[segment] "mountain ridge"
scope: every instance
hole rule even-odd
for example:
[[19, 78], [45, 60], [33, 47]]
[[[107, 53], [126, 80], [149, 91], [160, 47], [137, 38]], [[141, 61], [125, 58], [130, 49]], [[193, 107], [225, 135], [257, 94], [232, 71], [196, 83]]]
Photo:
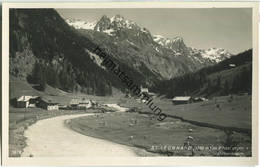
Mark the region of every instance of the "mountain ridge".
[[[140, 27], [134, 22], [123, 17], [124, 16], [116, 15], [109, 18], [105, 15], [98, 21], [96, 21], [97, 24], [90, 29], [85, 29], [82, 27], [73, 26], [73, 23], [68, 23], [71, 25], [84, 36], [90, 39], [98, 45], [102, 46], [112, 52], [116, 59], [127, 62], [134, 62], [130, 66], [137, 69], [141, 73], [143, 72], [138, 69], [141, 64], [145, 65], [151, 72], [158, 76], [159, 79], [169, 79], [190, 72], [195, 71], [206, 66], [216, 64], [232, 55], [226, 51], [221, 54], [217, 51], [214, 52], [215, 54], [208, 55], [207, 51], [196, 49], [186, 46], [182, 37], [177, 37], [172, 39], [168, 38], [161, 38], [157, 40], [155, 38], [148, 29]], [[135, 55], [131, 54], [135, 52]], [[164, 66], [165, 68], [159, 67]]]

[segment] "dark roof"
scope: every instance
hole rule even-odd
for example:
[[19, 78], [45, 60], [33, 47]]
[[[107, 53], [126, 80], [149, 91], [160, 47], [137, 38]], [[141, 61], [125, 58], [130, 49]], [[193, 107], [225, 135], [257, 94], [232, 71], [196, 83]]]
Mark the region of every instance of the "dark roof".
[[60, 103], [54, 102], [53, 102], [49, 99], [45, 98], [41, 98], [40, 101], [47, 103], [49, 105], [56, 105]]
[[87, 104], [91, 101], [89, 99], [83, 98], [82, 99], [78, 98], [73, 98], [70, 103], [71, 105], [80, 104]]

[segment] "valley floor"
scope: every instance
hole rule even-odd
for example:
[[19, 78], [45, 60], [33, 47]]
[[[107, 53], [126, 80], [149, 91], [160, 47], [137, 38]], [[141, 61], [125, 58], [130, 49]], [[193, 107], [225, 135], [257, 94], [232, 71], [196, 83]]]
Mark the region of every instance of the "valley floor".
[[231, 138], [228, 139], [227, 134], [222, 130], [198, 126], [183, 122], [179, 120], [171, 118], [167, 118], [161, 122], [149, 116], [135, 113], [111, 113], [107, 114], [102, 114], [72, 119], [68, 124], [73, 130], [85, 135], [107, 140], [117, 143], [144, 149], [149, 152], [158, 153], [162, 156], [251, 156], [251, 149], [250, 138], [248, 135], [239, 133], [233, 133]]
[[[50, 120], [59, 120], [58, 126], [54, 125], [59, 130], [73, 133], [68, 127], [79, 133], [77, 134], [87, 138], [90, 136], [115, 143], [126, 146], [126, 150], [130, 148], [131, 152], [127, 151], [126, 155], [141, 156], [170, 156], [251, 156], [251, 135], [246, 133], [235, 132], [229, 136], [225, 130], [216, 128], [199, 126], [177, 119], [168, 117], [161, 122], [145, 114], [123, 112], [107, 113], [103, 114], [99, 113], [94, 109], [89, 110], [88, 113], [97, 113], [86, 117], [73, 116], [69, 117], [60, 115], [82, 114], [82, 111], [47, 111], [35, 108], [33, 109], [18, 109], [10, 107], [10, 136], [9, 140], [10, 148], [10, 156], [44, 156], [44, 148], [36, 149], [41, 151], [35, 154], [30, 148], [33, 141], [33, 148], [37, 148], [36, 145], [42, 145], [43, 141], [38, 141], [33, 134], [45, 134], [44, 129], [50, 122]], [[186, 119], [218, 126], [229, 127], [240, 129], [245, 129], [251, 131], [251, 96], [246, 95], [244, 96], [234, 96], [231, 101], [228, 96], [224, 97], [218, 97], [207, 102], [203, 102], [184, 105], [173, 105], [170, 100], [158, 97], [154, 99], [155, 104], [161, 107], [164, 113], [170, 114], [174, 116], [180, 116]], [[114, 97], [106, 97], [88, 96], [87, 98], [94, 100], [102, 104], [106, 104], [114, 110], [118, 110], [118, 106], [113, 104], [118, 104], [123, 107], [130, 108], [134, 107], [143, 112], [151, 112], [148, 106], [142, 103], [138, 103], [134, 98]], [[63, 147], [61, 135], [56, 138], [50, 137], [51, 141]], [[73, 119], [70, 121], [66, 121], [67, 128], [61, 122], [68, 119]], [[57, 97], [62, 102], [64, 98], [68, 101], [68, 95], [64, 95], [67, 98]], [[67, 140], [65, 140], [64, 149], [68, 149], [66, 144]], [[70, 155], [79, 154], [70, 151]], [[47, 148], [53, 148], [48, 146], [48, 143], [44, 143]], [[56, 118], [46, 119], [46, 118], [61, 116]], [[44, 127], [41, 122], [47, 122]], [[40, 126], [41, 124], [43, 128], [34, 128]], [[47, 140], [48, 132], [45, 136]]]

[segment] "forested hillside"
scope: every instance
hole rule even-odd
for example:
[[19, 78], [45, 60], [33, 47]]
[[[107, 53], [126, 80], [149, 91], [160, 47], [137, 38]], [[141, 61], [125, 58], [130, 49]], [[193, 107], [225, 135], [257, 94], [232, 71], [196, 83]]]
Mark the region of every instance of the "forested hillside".
[[[47, 84], [55, 88], [58, 88], [70, 92], [75, 92], [77, 91], [97, 95], [112, 95], [112, 86], [123, 91], [126, 89], [118, 78], [112, 73], [104, 68], [100, 67], [96, 62], [95, 56], [91, 51], [97, 47], [93, 42], [79, 34], [76, 30], [67, 24], [54, 9], [10, 9], [10, 75], [38, 86], [34, 87], [40, 90], [44, 90]], [[119, 61], [117, 61], [121, 68], [122, 69], [128, 72], [128, 75], [134, 78], [136, 82], [141, 84], [143, 75]]]
[[172, 97], [180, 95], [199, 95], [206, 96], [225, 95], [243, 92], [251, 93], [252, 89], [252, 49], [244, 52], [223, 61], [215, 65], [204, 68], [196, 72], [187, 74], [179, 77], [174, 78], [170, 80], [159, 82], [156, 86], [151, 89], [160, 94], [164, 94], [168, 97]]

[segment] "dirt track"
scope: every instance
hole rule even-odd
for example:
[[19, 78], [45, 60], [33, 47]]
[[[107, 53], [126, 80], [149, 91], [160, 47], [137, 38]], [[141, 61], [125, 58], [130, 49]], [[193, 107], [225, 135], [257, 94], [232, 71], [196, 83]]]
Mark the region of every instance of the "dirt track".
[[91, 137], [86, 136], [78, 133], [72, 130], [65, 126], [64, 121], [70, 119], [86, 115], [88, 114], [81, 114], [79, 115], [69, 115], [52, 118], [39, 121], [28, 128], [25, 132], [25, 137], [27, 137], [27, 146], [22, 154], [23, 158], [25, 156], [43, 157], [62, 156], [85, 156], [89, 157], [100, 156], [129, 156], [133, 157], [137, 156], [134, 151], [133, 148], [122, 145], [99, 139]]

